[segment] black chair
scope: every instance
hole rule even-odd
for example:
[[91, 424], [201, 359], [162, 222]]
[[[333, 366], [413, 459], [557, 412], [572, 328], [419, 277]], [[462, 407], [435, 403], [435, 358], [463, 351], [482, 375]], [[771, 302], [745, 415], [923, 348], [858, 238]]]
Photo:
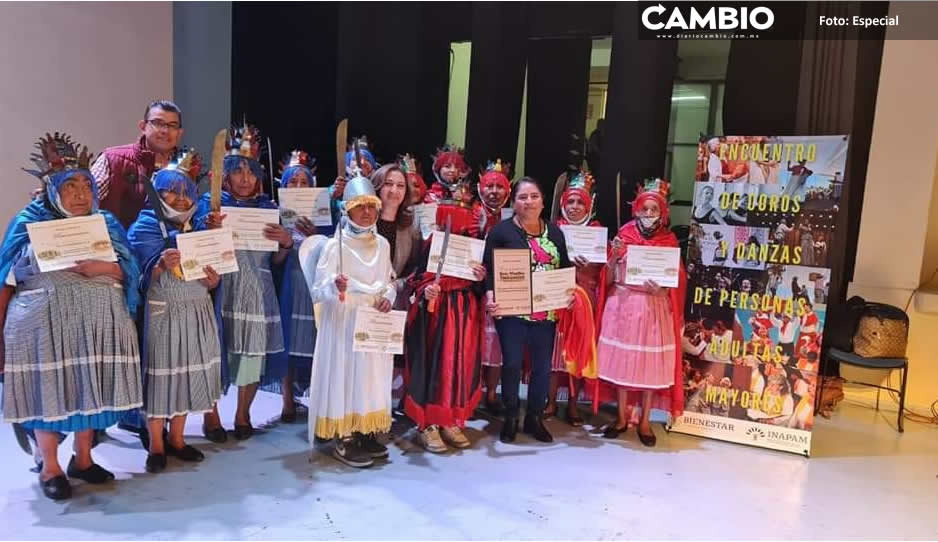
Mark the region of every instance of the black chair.
[[[901, 385], [899, 389], [856, 381], [847, 381], [851, 383], [877, 388], [876, 410], [879, 410], [879, 398], [881, 389], [899, 393], [899, 411], [897, 421], [898, 431], [903, 433], [903, 418], [908, 368], [908, 358], [870, 358], [861, 356], [852, 352], [847, 352], [834, 348], [830, 348], [827, 355], [827, 362], [833, 361], [867, 369], [875, 369], [892, 371], [898, 368], [901, 372]], [[822, 398], [824, 378], [819, 375], [820, 384], [817, 394], [818, 399]]]

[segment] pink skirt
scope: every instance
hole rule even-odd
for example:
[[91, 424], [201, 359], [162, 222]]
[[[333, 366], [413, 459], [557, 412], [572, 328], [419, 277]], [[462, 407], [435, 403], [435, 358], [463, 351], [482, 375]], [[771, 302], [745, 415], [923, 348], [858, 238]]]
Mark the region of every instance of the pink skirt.
[[483, 337], [482, 360], [482, 366], [502, 367], [502, 356], [499, 339], [495, 326], [493, 317], [490, 314], [486, 313], [485, 317]]
[[652, 296], [638, 289], [617, 285], [606, 301], [598, 347], [598, 364], [599, 378], [616, 386], [646, 390], [666, 389], [674, 385], [676, 346], [669, 296]]

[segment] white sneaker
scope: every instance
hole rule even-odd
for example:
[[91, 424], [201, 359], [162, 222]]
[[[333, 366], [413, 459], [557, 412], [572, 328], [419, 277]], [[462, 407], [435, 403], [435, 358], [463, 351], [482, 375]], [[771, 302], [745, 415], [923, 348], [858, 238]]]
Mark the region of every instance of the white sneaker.
[[456, 448], [462, 449], [470, 447], [471, 443], [458, 426], [454, 426], [442, 429], [442, 436], [445, 441]]
[[424, 448], [433, 453], [442, 453], [447, 451], [448, 449], [446, 445], [441, 438], [438, 428], [435, 426], [431, 426], [419, 432], [419, 439]]

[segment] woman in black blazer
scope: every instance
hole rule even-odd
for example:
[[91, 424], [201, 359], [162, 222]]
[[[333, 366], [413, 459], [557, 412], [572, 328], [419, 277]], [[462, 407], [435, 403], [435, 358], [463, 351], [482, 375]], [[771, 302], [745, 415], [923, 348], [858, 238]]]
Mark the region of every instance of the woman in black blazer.
[[494, 297], [494, 249], [530, 249], [532, 272], [571, 267], [564, 238], [560, 228], [540, 218], [544, 208], [544, 194], [536, 179], [525, 177], [516, 182], [510, 198], [516, 215], [501, 222], [492, 229], [486, 240], [484, 261], [487, 271], [486, 280], [487, 310], [496, 318], [495, 323], [502, 348], [503, 361], [502, 376], [502, 394], [505, 405], [505, 422], [500, 436], [501, 442], [514, 442], [518, 428], [518, 416], [520, 407], [519, 392], [523, 356], [526, 348], [530, 355], [531, 369], [526, 416], [522, 430], [542, 442], [552, 442], [552, 436], [543, 424], [543, 412], [547, 400], [551, 362], [556, 331], [556, 311], [537, 313], [525, 316], [498, 317], [498, 304]]

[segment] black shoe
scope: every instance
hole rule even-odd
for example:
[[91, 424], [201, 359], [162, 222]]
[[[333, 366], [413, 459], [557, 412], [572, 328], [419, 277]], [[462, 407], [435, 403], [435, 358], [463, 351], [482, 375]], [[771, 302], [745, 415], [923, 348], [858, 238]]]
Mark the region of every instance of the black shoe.
[[253, 435], [253, 428], [250, 424], [246, 425], [241, 425], [235, 424], [234, 435], [235, 438], [242, 441], [251, 438]]
[[167, 456], [164, 454], [148, 454], [146, 462], [146, 471], [152, 473], [158, 473], [164, 471], [167, 465]]
[[375, 459], [383, 459], [389, 456], [388, 448], [379, 442], [375, 434], [363, 434], [359, 436], [358, 444], [362, 450]]
[[338, 460], [350, 466], [358, 468], [367, 468], [374, 464], [373, 458], [365, 451], [359, 447], [354, 437], [349, 437], [342, 439], [336, 439], [332, 455]]
[[167, 442], [164, 446], [167, 455], [175, 457], [183, 461], [190, 462], [199, 462], [204, 460], [204, 455], [202, 452], [190, 445], [185, 445], [179, 449], [175, 448]]
[[125, 431], [139, 435], [142, 432], [146, 431], [146, 429], [137, 426], [122, 422], [116, 424], [118, 428]]
[[71, 457], [66, 472], [69, 478], [79, 479], [91, 484], [104, 484], [115, 479], [114, 474], [94, 463], [89, 468], [82, 470], [78, 469], [74, 456]]
[[524, 423], [524, 432], [530, 435], [538, 441], [548, 443], [553, 442], [553, 437], [544, 425], [542, 416], [536, 415], [529, 415], [531, 414], [525, 416]]
[[65, 475], [60, 475], [45, 481], [40, 480], [39, 483], [44, 495], [48, 498], [54, 500], [63, 500], [71, 498], [72, 494], [72, 489], [68, 479]]
[[642, 444], [647, 447], [654, 447], [656, 444], [656, 437], [653, 431], [649, 434], [643, 434], [640, 430], [637, 431], [639, 439]]
[[603, 432], [602, 437], [608, 439], [617, 439], [619, 435], [626, 432], [628, 428], [628, 424], [621, 428], [617, 428], [617, 421], [609, 424]]
[[513, 443], [516, 438], [518, 430], [518, 421], [516, 417], [509, 416], [505, 418], [503, 426], [500, 435], [500, 441], [504, 443]]
[[220, 425], [214, 428], [209, 429], [204, 423], [202, 428], [203, 434], [207, 440], [216, 443], [223, 443], [227, 441], [228, 437], [226, 430]]

